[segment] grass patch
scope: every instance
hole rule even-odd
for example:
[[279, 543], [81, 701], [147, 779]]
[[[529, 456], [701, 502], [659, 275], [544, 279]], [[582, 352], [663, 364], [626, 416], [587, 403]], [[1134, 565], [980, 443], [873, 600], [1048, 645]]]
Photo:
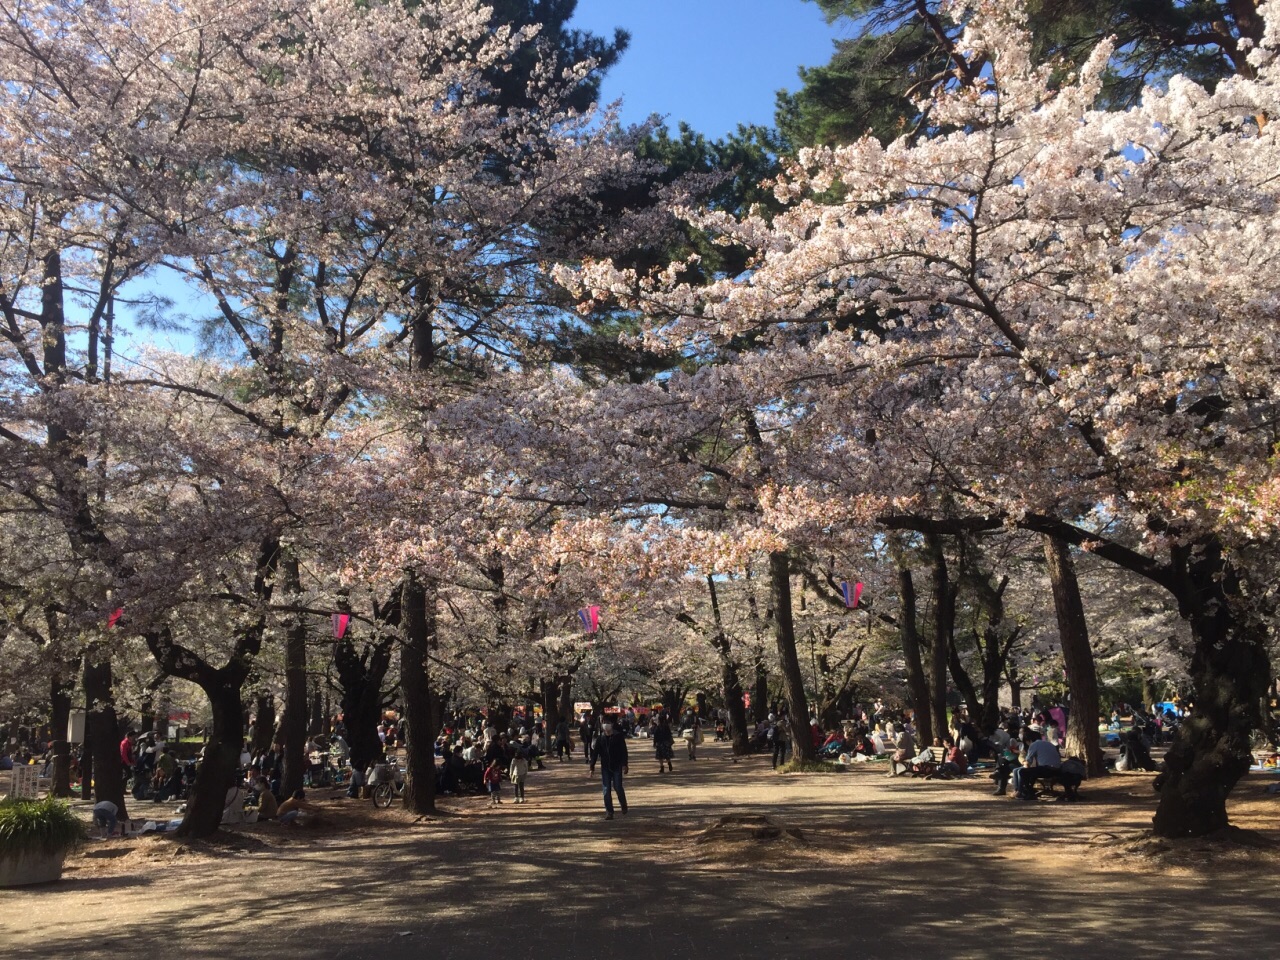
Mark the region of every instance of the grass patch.
[[0, 855], [13, 855], [26, 852], [42, 851], [51, 853], [76, 847], [85, 837], [84, 825], [65, 803], [50, 797], [40, 800], [10, 798], [0, 801]]
[[790, 761], [778, 768], [778, 772], [786, 774], [795, 773], [839, 773], [845, 771], [845, 767], [836, 763], [822, 760], [814, 761], [808, 761], [800, 759]]

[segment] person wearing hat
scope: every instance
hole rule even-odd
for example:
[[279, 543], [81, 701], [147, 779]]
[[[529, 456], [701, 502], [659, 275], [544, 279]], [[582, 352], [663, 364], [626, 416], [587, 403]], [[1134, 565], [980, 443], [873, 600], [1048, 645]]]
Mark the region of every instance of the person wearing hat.
[[614, 818], [612, 793], [616, 792], [621, 811], [625, 815], [628, 809], [622, 778], [628, 771], [628, 755], [625, 735], [615, 725], [611, 717], [605, 716], [601, 733], [593, 742], [589, 752], [589, 768], [594, 775], [597, 761], [601, 766], [602, 785], [606, 821]]

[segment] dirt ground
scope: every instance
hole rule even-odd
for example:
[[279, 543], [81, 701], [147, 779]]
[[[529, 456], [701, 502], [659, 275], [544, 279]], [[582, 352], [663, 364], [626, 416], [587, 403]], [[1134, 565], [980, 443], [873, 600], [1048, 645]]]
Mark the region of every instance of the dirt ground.
[[678, 771], [660, 776], [645, 744], [634, 742], [627, 816], [604, 822], [599, 786], [579, 760], [532, 774], [528, 804], [490, 809], [484, 798], [444, 798], [445, 815], [421, 823], [398, 808], [376, 812], [370, 803], [312, 794], [323, 806], [322, 822], [301, 829], [259, 824], [189, 848], [163, 837], [92, 842], [70, 860], [62, 883], [0, 893], [0, 941], [8, 958], [387, 958], [556, 958], [714, 958], [1089, 958], [1280, 958], [1280, 928], [1275, 887], [1280, 860], [1280, 796], [1262, 792], [1276, 778], [1248, 777], [1233, 794], [1232, 822], [1257, 832], [1241, 839], [1168, 844], [1142, 836], [1155, 805], [1148, 774], [1119, 774], [1084, 784], [1082, 803], [1030, 803], [994, 796], [986, 778], [950, 783], [885, 777], [882, 767], [867, 765], [837, 774], [774, 775], [764, 757], [733, 763], [724, 745], [704, 744], [696, 764], [677, 758]]

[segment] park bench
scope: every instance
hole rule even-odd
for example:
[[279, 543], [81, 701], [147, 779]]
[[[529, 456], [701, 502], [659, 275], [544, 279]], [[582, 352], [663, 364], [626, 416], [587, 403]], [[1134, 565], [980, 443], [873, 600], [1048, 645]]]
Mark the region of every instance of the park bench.
[[[1078, 789], [1086, 776], [1070, 764], [1071, 758], [1068, 758], [1063, 767], [1031, 767], [1022, 774], [1023, 787], [1030, 792], [1029, 799], [1047, 798], [1057, 801], [1073, 802], [1080, 799]], [[1059, 786], [1063, 789], [1061, 795], [1056, 791]]]

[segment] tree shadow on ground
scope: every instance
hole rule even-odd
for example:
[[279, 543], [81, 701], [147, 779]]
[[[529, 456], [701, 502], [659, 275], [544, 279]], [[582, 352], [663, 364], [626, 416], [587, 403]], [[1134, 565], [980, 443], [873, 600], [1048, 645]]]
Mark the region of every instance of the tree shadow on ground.
[[[553, 768], [531, 782], [531, 804], [488, 811], [481, 801], [459, 801], [464, 817], [273, 851], [252, 850], [184, 868], [166, 879], [167, 896], [150, 896], [145, 911], [118, 916], [110, 925], [70, 922], [45, 932], [38, 952], [19, 945], [9, 956], [118, 956], [103, 934], [144, 947], [180, 941], [184, 958], [222, 960], [247, 953], [309, 958], [545, 958], [780, 958], [803, 957], [912, 958], [1044, 957], [1101, 960], [1152, 950], [1155, 925], [1174, 920], [1179, 958], [1270, 957], [1279, 932], [1267, 870], [1242, 867], [1236, 882], [1212, 882], [1181, 870], [1164, 875], [1102, 861], [1087, 845], [1113, 819], [1121, 830], [1137, 829], [1150, 807], [1112, 810], [1060, 804], [1022, 804], [992, 797], [987, 782], [950, 784], [889, 781], [871, 774], [773, 777], [756, 765], [697, 762], [669, 777], [633, 776], [630, 814], [603, 822], [598, 783], [580, 769]], [[781, 849], [699, 845], [700, 831], [724, 815], [762, 813], [803, 831], [808, 844]]]

